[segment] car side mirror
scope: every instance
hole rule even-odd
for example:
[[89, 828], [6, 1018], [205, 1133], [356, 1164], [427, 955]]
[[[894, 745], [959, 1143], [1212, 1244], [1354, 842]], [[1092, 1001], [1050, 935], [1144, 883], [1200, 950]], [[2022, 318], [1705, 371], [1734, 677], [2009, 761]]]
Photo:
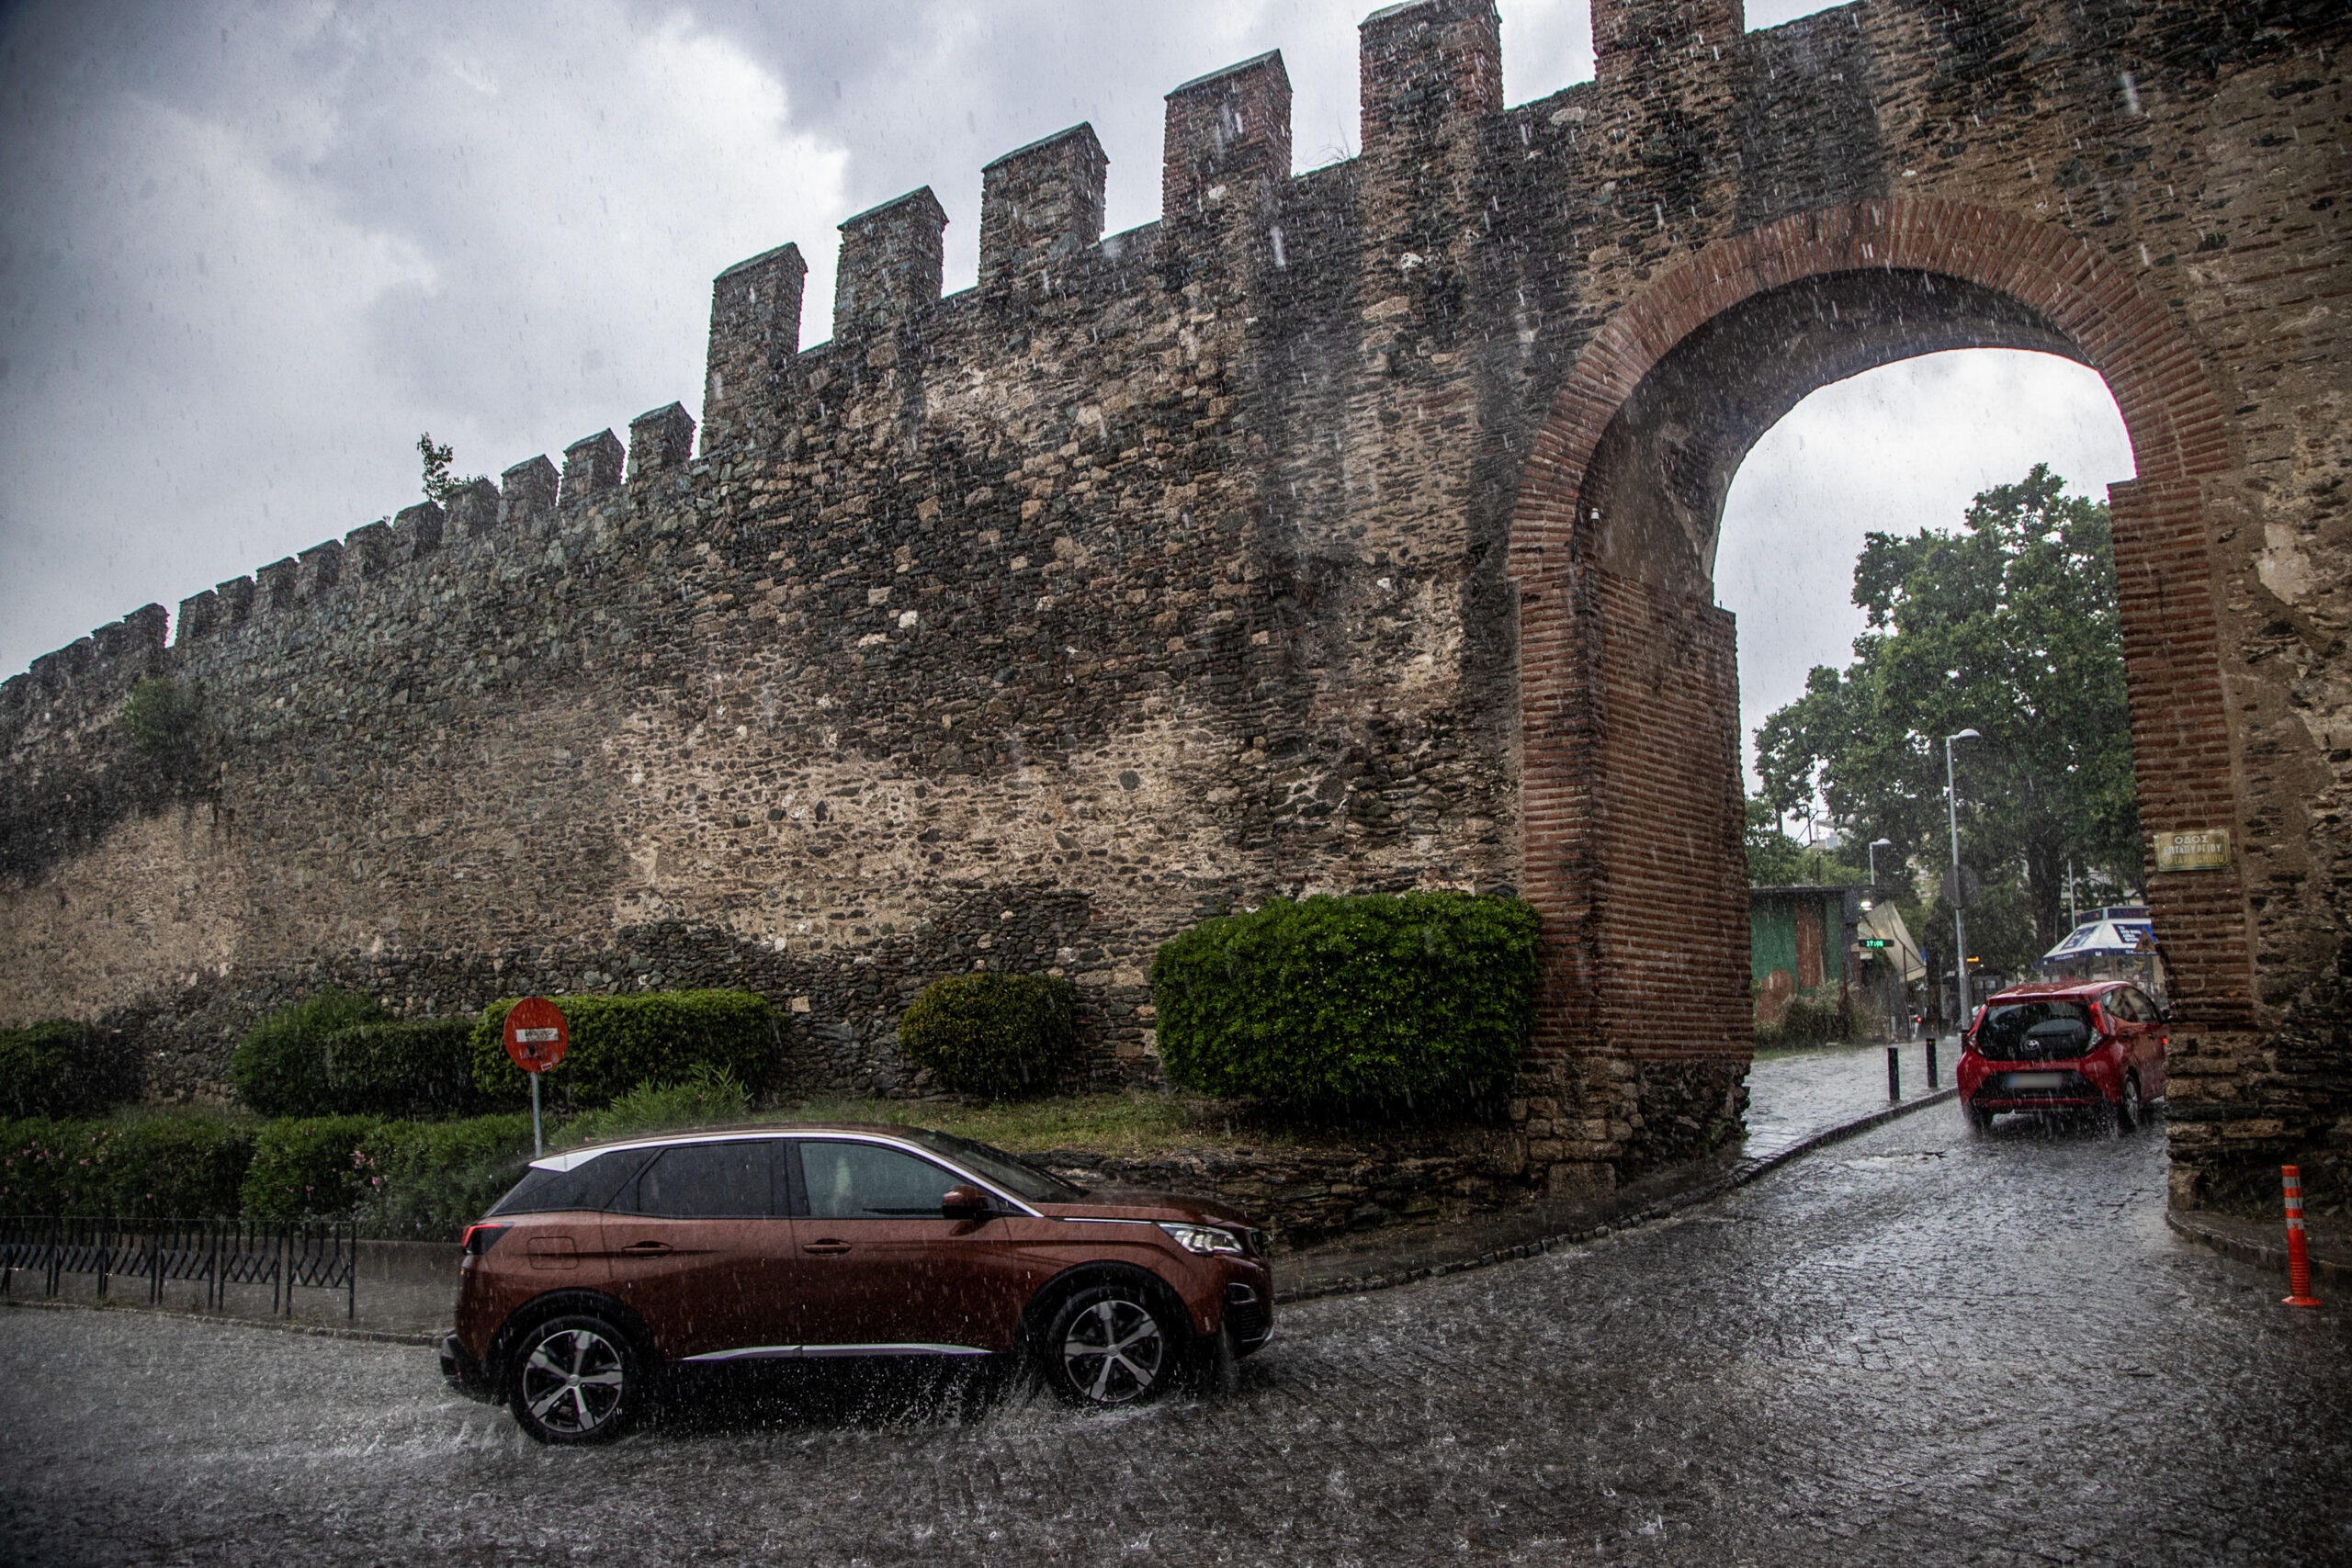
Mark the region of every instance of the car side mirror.
[[992, 1207], [987, 1195], [972, 1185], [960, 1185], [946, 1190], [941, 1201], [942, 1217], [952, 1220], [978, 1220], [988, 1218]]

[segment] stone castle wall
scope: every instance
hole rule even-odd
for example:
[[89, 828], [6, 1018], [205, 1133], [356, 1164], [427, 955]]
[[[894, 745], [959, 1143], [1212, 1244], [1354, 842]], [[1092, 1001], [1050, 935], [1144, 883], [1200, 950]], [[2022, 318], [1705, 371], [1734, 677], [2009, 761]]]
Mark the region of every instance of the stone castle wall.
[[[1547, 915], [1545, 1013], [1510, 1111], [1527, 1179], [1572, 1191], [1687, 1157], [1724, 1135], [1749, 1047], [1733, 629], [1708, 588], [1723, 492], [1751, 441], [1814, 386], [1909, 353], [1985, 343], [2070, 353], [2107, 373], [2132, 430], [2142, 479], [2117, 511], [2126, 592], [2170, 596], [2133, 626], [2134, 724], [2153, 829], [2225, 816], [2244, 851], [2232, 873], [2150, 892], [2187, 942], [2174, 1141], [2188, 1176], [2344, 1146], [2341, 797], [2352, 722], [2344, 658], [2342, 90], [2335, 7], [1877, 0], [1746, 35], [1735, 3], [1599, 0], [1600, 81], [1506, 108], [1496, 17], [1485, 0], [1423, 0], [1363, 24], [1363, 154], [1295, 177], [1279, 54], [1189, 83], [1170, 95], [1159, 222], [1102, 236], [1103, 154], [1082, 125], [1012, 153], [985, 171], [978, 286], [940, 298], [941, 209], [924, 189], [844, 222], [831, 342], [800, 348], [801, 256], [785, 244], [717, 279], [701, 432], [675, 403], [480, 485], [184, 602], [171, 647], [155, 606], [41, 661], [0, 694], [0, 1021], [104, 1014], [141, 1030], [158, 1093], [216, 1093], [228, 1044], [266, 1006], [332, 977], [427, 1014], [520, 992], [741, 983], [787, 1010], [783, 1082], [798, 1090], [906, 1089], [895, 1019], [928, 979], [980, 965], [1061, 970], [1080, 982], [1091, 1082], [1155, 1080], [1148, 969], [1155, 945], [1204, 912], [1283, 893], [1441, 886], [1524, 891]], [[205, 739], [191, 757], [142, 758], [114, 718], [131, 682], [152, 671], [198, 693]]]

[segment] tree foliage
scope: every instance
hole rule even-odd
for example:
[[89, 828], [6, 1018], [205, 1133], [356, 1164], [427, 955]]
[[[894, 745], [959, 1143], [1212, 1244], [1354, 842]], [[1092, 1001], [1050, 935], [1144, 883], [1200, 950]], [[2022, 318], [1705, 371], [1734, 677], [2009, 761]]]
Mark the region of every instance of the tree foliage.
[[1868, 623], [1848, 670], [1815, 669], [1804, 697], [1773, 714], [1757, 734], [1766, 802], [1783, 814], [1822, 794], [1834, 821], [1849, 835], [1893, 840], [1896, 854], [1933, 874], [1949, 863], [1943, 737], [1973, 728], [1984, 738], [1955, 747], [1962, 858], [1995, 884], [2011, 867], [2022, 874], [2035, 942], [2045, 950], [2062, 932], [2066, 859], [2125, 886], [2139, 882], [2139, 835], [2108, 509], [2105, 503], [2063, 494], [2064, 480], [2038, 464], [2023, 480], [1977, 494], [1957, 533], [1925, 528], [1911, 537], [1871, 532], [1855, 568], [1853, 598]]
[[1746, 855], [1750, 886], [1838, 886], [1866, 883], [1869, 871], [1850, 864], [1840, 852], [1805, 846], [1784, 831], [1770, 803], [1751, 796], [1746, 802]]
[[427, 500], [437, 505], [447, 505], [453, 496], [468, 486], [480, 481], [482, 476], [461, 479], [453, 476], [450, 471], [454, 457], [454, 446], [449, 444], [435, 444], [428, 432], [421, 434], [416, 447], [422, 460], [421, 488]]

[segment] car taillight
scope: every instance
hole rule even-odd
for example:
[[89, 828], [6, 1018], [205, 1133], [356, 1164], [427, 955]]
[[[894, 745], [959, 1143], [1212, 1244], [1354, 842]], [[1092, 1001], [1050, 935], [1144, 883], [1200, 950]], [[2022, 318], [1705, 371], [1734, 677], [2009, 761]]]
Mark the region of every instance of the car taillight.
[[486, 1254], [510, 1226], [503, 1223], [478, 1223], [468, 1227], [463, 1235], [460, 1246], [469, 1258]]

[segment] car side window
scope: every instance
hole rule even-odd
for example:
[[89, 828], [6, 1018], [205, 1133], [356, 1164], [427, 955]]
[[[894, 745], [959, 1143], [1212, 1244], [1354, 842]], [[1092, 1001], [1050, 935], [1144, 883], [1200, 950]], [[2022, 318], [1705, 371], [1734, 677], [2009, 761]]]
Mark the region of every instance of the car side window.
[[2150, 1021], [2152, 1014], [2135, 990], [2126, 987], [2111, 993], [2109, 998], [2110, 1006], [2125, 1020], [2134, 1022], [2145, 1022]]
[[899, 1150], [871, 1144], [809, 1140], [799, 1145], [808, 1215], [825, 1219], [872, 1219], [940, 1216], [942, 1195], [963, 1180], [941, 1167]]
[[635, 1183], [633, 1203], [625, 1200], [615, 1207], [643, 1215], [679, 1218], [728, 1218], [765, 1217], [771, 1213], [771, 1140], [680, 1145], [663, 1150]]

